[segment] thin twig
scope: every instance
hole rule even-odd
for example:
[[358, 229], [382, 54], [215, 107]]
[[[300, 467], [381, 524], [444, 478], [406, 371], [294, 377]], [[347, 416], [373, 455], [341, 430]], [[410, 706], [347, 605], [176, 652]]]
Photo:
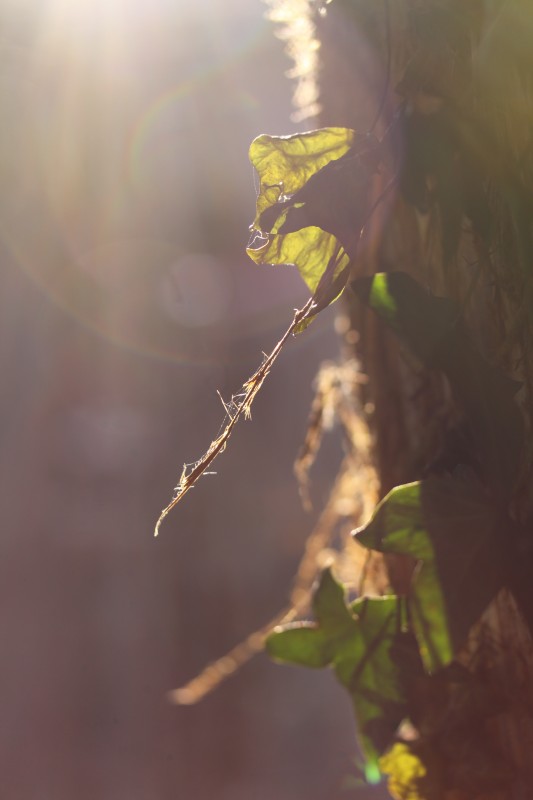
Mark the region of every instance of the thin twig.
[[227, 404], [223, 403], [227, 413], [228, 420], [221, 434], [212, 442], [203, 456], [197, 461], [189, 472], [185, 465], [171, 502], [162, 510], [155, 527], [154, 535], [157, 536], [162, 522], [165, 518], [205, 472], [220, 453], [224, 450], [236, 424], [244, 414], [245, 419], [250, 417], [252, 403], [275, 362], [288, 338], [293, 334], [300, 324], [314, 314], [316, 304], [314, 294], [303, 307], [295, 312], [292, 323], [271, 352], [252, 376], [243, 384], [240, 402], [237, 403], [230, 414]]

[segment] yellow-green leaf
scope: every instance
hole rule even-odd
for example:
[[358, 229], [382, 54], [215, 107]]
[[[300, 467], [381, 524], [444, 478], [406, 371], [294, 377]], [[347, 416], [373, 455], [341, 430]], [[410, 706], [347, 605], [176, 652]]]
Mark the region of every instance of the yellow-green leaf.
[[379, 143], [371, 136], [357, 136], [353, 130], [338, 128], [326, 128], [287, 137], [260, 136], [252, 144], [249, 156], [261, 179], [255, 219], [251, 227], [252, 234], [247, 253], [258, 264], [291, 264], [296, 266], [313, 295], [313, 309], [300, 327], [305, 327], [311, 317], [338, 297], [345, 287], [349, 273], [349, 266], [357, 251], [362, 228], [366, 219], [370, 178], [375, 168]]
[[249, 157], [260, 178], [260, 191], [257, 201], [257, 210], [255, 226], [259, 228], [258, 221], [264, 210], [278, 201], [282, 195], [291, 195], [303, 187], [310, 177], [331, 161], [346, 154], [354, 142], [356, 134], [352, 129], [331, 127], [288, 136], [271, 136], [263, 134], [255, 139], [250, 146]]
[[[291, 264], [297, 266], [301, 275], [311, 292], [315, 292], [322, 276], [331, 258], [334, 257], [339, 248], [335, 237], [316, 227], [310, 227], [284, 235], [274, 234], [269, 234], [267, 239], [262, 242], [258, 248], [248, 247], [247, 254], [258, 264]], [[343, 250], [339, 255], [336, 275], [349, 265], [349, 258]]]
[[395, 800], [428, 800], [428, 796], [424, 788], [426, 781], [427, 770], [424, 764], [406, 743], [397, 743], [379, 759], [379, 766], [382, 772], [388, 776], [388, 788], [390, 793]]

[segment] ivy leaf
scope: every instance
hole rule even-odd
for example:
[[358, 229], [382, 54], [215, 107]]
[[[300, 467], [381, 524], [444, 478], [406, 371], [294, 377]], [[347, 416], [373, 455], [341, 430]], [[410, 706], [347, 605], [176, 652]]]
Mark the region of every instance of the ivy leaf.
[[411, 590], [407, 600], [414, 631], [426, 671], [433, 672], [449, 664], [466, 640], [470, 630], [503, 583], [505, 558], [498, 530], [498, 521], [491, 502], [478, 482], [471, 478], [447, 477], [441, 478], [431, 477], [426, 480], [396, 487], [380, 502], [368, 524], [354, 532], [359, 542], [366, 547], [382, 552], [408, 555], [421, 562], [414, 574]]
[[334, 579], [330, 570], [325, 570], [313, 600], [313, 608], [317, 623], [294, 623], [277, 629], [267, 638], [266, 649], [275, 660], [316, 668], [332, 666], [340, 683], [350, 691], [361, 737], [362, 749], [367, 761], [367, 778], [371, 781], [380, 778], [376, 760], [389, 744], [399, 724], [406, 715], [405, 699], [396, 667], [389, 654], [400, 628], [400, 602], [397, 597], [364, 598], [346, 606], [343, 587]]
[[360, 299], [374, 309], [427, 367], [440, 369], [447, 375], [455, 395], [464, 409], [480, 466], [481, 472], [501, 506], [507, 504], [516, 478], [524, 439], [523, 421], [514, 397], [520, 385], [489, 364], [472, 344], [462, 322], [459, 307], [448, 298], [434, 296], [409, 275], [402, 272], [392, 272], [356, 279], [351, 286]]
[[279, 201], [281, 197], [293, 195], [306, 184], [308, 180], [328, 163], [343, 156], [349, 151], [355, 140], [357, 134], [352, 129], [330, 127], [288, 136], [271, 136], [263, 134], [255, 139], [250, 146], [249, 157], [260, 178], [260, 190], [258, 198], [254, 227], [259, 228], [259, 219], [266, 209]]
[[358, 139], [345, 155], [328, 163], [317, 172], [293, 195], [284, 195], [274, 204], [260, 214], [259, 223], [261, 230], [272, 233], [289, 234], [314, 225], [335, 236], [351, 257], [355, 257], [361, 229], [368, 210], [367, 200], [370, 178], [379, 161], [379, 142], [369, 135]]
[[370, 177], [377, 162], [378, 143], [373, 137], [359, 136], [352, 130], [340, 128], [326, 128], [287, 137], [259, 136], [250, 147], [250, 159], [260, 177], [260, 189], [251, 240], [246, 252], [257, 264], [294, 264], [313, 294], [314, 315], [334, 300], [345, 288], [351, 261], [355, 253], [367, 211], [367, 200]]
[[408, 743], [396, 742], [389, 751], [380, 758], [379, 765], [382, 772], [389, 777], [388, 784], [388, 789], [392, 797], [397, 800], [434, 800], [441, 795], [438, 785], [433, 786], [428, 778], [428, 770], [423, 762]]
[[[257, 264], [291, 264], [296, 266], [302, 278], [313, 293], [317, 290], [321, 279], [330, 263], [335, 263], [333, 278], [348, 270], [350, 263], [350, 259], [346, 253], [339, 245], [335, 237], [316, 227], [308, 227], [303, 231], [282, 235], [271, 235], [262, 239], [256, 239], [247, 249], [247, 253]], [[330, 301], [334, 301], [339, 292]]]

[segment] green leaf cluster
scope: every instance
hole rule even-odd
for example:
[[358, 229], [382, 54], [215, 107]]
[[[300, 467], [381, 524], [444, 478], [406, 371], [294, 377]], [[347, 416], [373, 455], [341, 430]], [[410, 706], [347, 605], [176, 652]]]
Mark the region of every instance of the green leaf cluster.
[[[355, 713], [368, 781], [378, 780], [381, 771], [389, 775], [390, 791], [401, 800], [427, 800], [433, 796], [430, 755], [401, 742], [391, 746], [401, 722], [407, 718], [416, 725], [421, 712], [415, 683], [443, 679], [472, 628], [499, 589], [508, 583], [508, 506], [519, 468], [523, 439], [523, 422], [514, 398], [518, 386], [483, 359], [468, 336], [458, 307], [450, 299], [434, 296], [406, 273], [392, 272], [356, 279], [350, 287], [388, 325], [427, 368], [442, 370], [463, 413], [469, 457], [453, 471], [394, 488], [379, 504], [369, 522], [355, 533], [360, 544], [372, 550], [412, 558], [413, 568], [410, 586], [405, 597], [362, 598], [347, 604], [344, 590], [329, 570], [324, 570], [313, 601], [315, 621], [290, 624], [272, 632], [265, 645], [275, 660], [316, 668], [330, 667], [349, 693]], [[382, 145], [371, 136], [361, 136], [345, 128], [327, 128], [287, 137], [260, 136], [251, 144], [250, 159], [261, 181], [248, 255], [258, 264], [295, 264], [311, 292], [311, 313], [306, 313], [301, 326], [344, 291], [362, 232], [372, 210], [368, 208], [370, 182], [380, 163]], [[455, 250], [463, 206], [480, 204], [461, 189], [463, 181], [451, 168], [456, 139], [429, 137], [426, 150], [411, 155], [411, 168], [399, 178], [400, 191], [418, 207], [424, 206], [428, 172], [438, 161], [437, 194], [443, 225], [445, 259]], [[459, 191], [464, 201], [457, 214], [452, 199]], [[474, 213], [470, 214], [476, 228], [483, 228]]]
[[447, 474], [431, 476], [393, 489], [378, 505], [370, 521], [354, 533], [360, 544], [372, 550], [409, 557], [413, 563], [411, 585], [405, 597], [361, 598], [347, 606], [343, 589], [328, 570], [324, 573], [314, 599], [315, 623], [297, 623], [273, 632], [267, 642], [267, 649], [275, 659], [316, 668], [330, 666], [351, 696], [369, 777], [381, 771], [389, 775], [390, 791], [401, 800], [431, 799], [435, 765], [428, 771], [431, 754], [415, 751], [406, 743], [397, 743], [387, 752], [403, 718], [417, 724], [421, 712], [415, 683], [453, 680], [452, 663], [466, 641], [469, 632], [500, 588], [509, 583], [509, 501], [518, 470], [523, 434], [523, 421], [513, 398], [518, 386], [484, 360], [469, 339], [455, 303], [445, 298], [434, 297], [405, 273], [385, 273], [354, 281], [352, 288], [395, 332], [423, 364], [443, 370], [463, 411], [475, 460]]
[[393, 489], [378, 505], [370, 521], [355, 533], [361, 545], [384, 553], [410, 556], [415, 564], [410, 589], [406, 598], [410, 626], [414, 633], [425, 670], [429, 674], [437, 674], [450, 664], [466, 641], [469, 632], [500, 588], [510, 581], [509, 562], [514, 546], [514, 529], [507, 512], [519, 466], [523, 439], [523, 421], [514, 399], [518, 385], [487, 363], [470, 341], [457, 306], [447, 298], [435, 297], [408, 275], [399, 272], [379, 274], [354, 281], [352, 287], [361, 299], [373, 309], [427, 367], [440, 369], [447, 377], [453, 392], [465, 416], [465, 425], [471, 450], [471, 467], [459, 466], [450, 474], [437, 475]]
[[363, 598], [347, 605], [343, 588], [327, 568], [323, 573], [313, 601], [313, 608], [316, 621], [295, 623], [273, 630], [266, 642], [267, 652], [276, 660], [314, 668], [332, 667], [339, 681], [350, 693], [360, 734], [362, 749], [367, 761], [366, 775], [368, 779], [379, 777], [378, 757], [389, 744], [399, 724], [406, 714], [405, 696], [390, 654], [401, 628], [401, 602], [397, 597]]
[[[267, 640], [267, 652], [277, 660], [314, 668], [332, 667], [340, 683], [349, 691], [358, 725], [361, 747], [367, 763], [367, 777], [378, 775], [381, 756], [391, 744], [401, 722], [406, 718], [416, 721], [411, 692], [414, 681], [442, 674], [464, 644], [471, 628], [505, 580], [505, 556], [497, 523], [490, 500], [479, 482], [471, 475], [446, 477], [434, 477], [395, 488], [381, 501], [369, 523], [355, 533], [359, 542], [370, 549], [409, 556], [417, 563], [408, 597], [360, 598], [347, 606], [342, 586], [336, 582], [329, 570], [324, 573], [314, 597], [313, 608], [316, 622], [295, 623], [275, 630]], [[413, 756], [406, 756], [396, 768], [409, 773]], [[394, 796], [418, 798], [410, 778], [407, 793]], [[416, 647], [409, 637], [410, 629], [415, 633]]]
[[469, 631], [503, 583], [505, 558], [500, 543], [498, 524], [491, 502], [479, 483], [472, 476], [435, 477], [394, 488], [377, 507], [369, 523], [356, 532], [357, 540], [366, 547], [383, 552], [412, 556], [418, 563], [407, 600], [410, 619], [426, 671], [432, 673], [449, 664], [465, 641]]

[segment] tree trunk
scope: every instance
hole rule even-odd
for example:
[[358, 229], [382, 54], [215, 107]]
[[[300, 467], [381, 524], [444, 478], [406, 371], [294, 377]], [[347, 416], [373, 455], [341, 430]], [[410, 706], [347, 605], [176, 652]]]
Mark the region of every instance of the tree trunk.
[[[319, 124], [370, 131], [390, 147], [390, 169], [375, 178], [374, 201], [385, 195], [364, 232], [352, 277], [396, 270], [407, 271], [434, 294], [451, 298], [459, 304], [472, 341], [489, 363], [521, 384], [516, 397], [525, 420], [526, 446], [510, 505], [512, 518], [530, 537], [533, 504], [531, 446], [533, 373], [532, 293], [533, 241], [530, 218], [533, 207], [533, 141], [533, 57], [530, 44], [533, 27], [533, 7], [528, 0], [502, 2], [445, 0], [333, 0], [319, 14], [312, 3], [305, 4], [320, 46], [316, 71], [304, 74], [308, 90], [314, 76], [318, 82]], [[529, 586], [531, 559], [529, 544], [524, 546], [524, 563], [510, 566], [516, 581], [498, 595], [474, 629], [460, 659], [475, 674], [486, 710], [472, 723], [478, 733], [474, 737], [457, 718], [453, 693], [447, 715], [451, 742], [442, 745], [440, 783], [430, 796], [458, 800], [493, 798], [512, 800], [533, 797], [533, 701], [532, 592]], [[439, 461], [460, 463], [460, 439], [463, 411], [442, 374], [414, 362], [376, 316], [347, 292], [347, 311], [357, 354], [369, 379], [365, 389], [382, 496], [393, 487], [429, 475]], [[388, 556], [389, 583], [397, 593], [405, 593], [411, 568]], [[314, 32], [307, 32], [307, 38], [292, 40], [301, 64]], [[495, 762], [503, 766], [504, 776], [492, 772]], [[308, 94], [311, 104], [317, 102], [312, 90]], [[293, 3], [300, 15], [303, 4]]]

